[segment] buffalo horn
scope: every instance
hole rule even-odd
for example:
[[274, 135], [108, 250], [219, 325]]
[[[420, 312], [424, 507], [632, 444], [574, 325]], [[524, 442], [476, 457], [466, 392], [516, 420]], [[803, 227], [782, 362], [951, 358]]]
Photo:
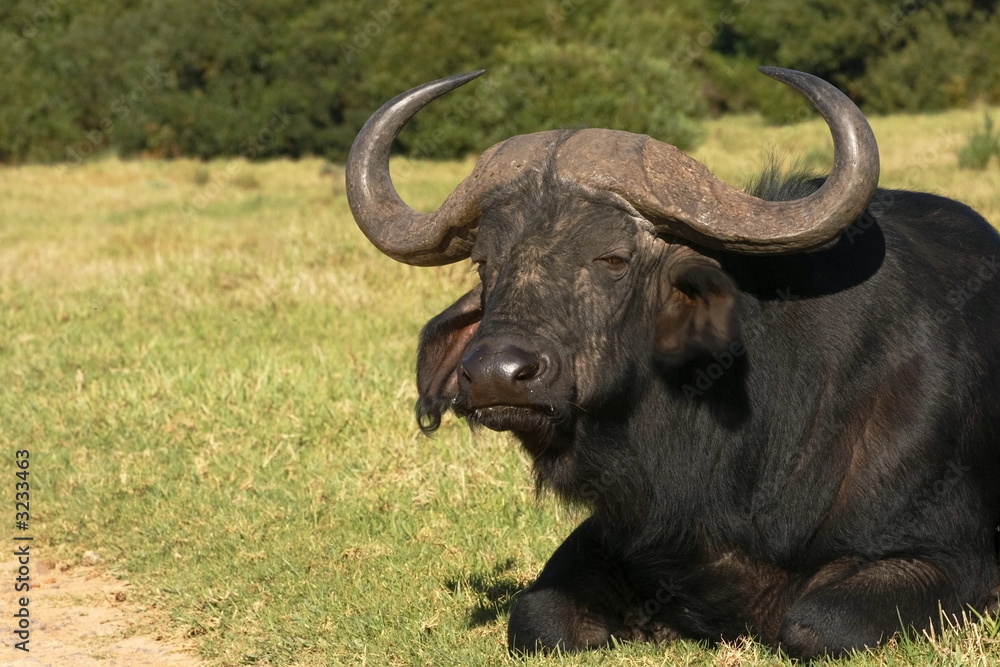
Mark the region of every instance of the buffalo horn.
[[389, 174], [389, 148], [402, 127], [417, 111], [431, 101], [482, 74], [478, 71], [433, 81], [398, 96], [376, 111], [359, 133], [349, 154], [346, 173], [348, 199], [359, 226], [377, 248], [399, 261], [417, 265], [443, 265], [469, 256], [484, 194], [529, 172], [539, 172], [551, 164], [562, 183], [596, 193], [613, 193], [651, 222], [659, 233], [677, 236], [704, 246], [743, 253], [782, 254], [812, 249], [831, 240], [862, 213], [876, 190], [879, 173], [878, 148], [872, 131], [861, 111], [838, 89], [815, 76], [787, 69], [761, 68], [761, 72], [798, 90], [823, 115], [831, 130], [834, 146], [834, 167], [819, 190], [799, 200], [772, 202], [753, 197], [715, 178], [705, 166], [672, 146], [643, 135], [600, 129], [543, 132], [513, 137], [487, 150], [469, 175], [434, 213], [416, 213], [398, 197]]
[[346, 184], [349, 203], [358, 225], [371, 242], [385, 254], [401, 262], [423, 266], [443, 265], [469, 257], [471, 242], [468, 233], [478, 220], [479, 213], [476, 198], [462, 196], [462, 185], [433, 213], [425, 214], [413, 210], [401, 200], [392, 182], [389, 170], [389, 156], [392, 143], [408, 120], [419, 110], [435, 99], [481, 75], [482, 70], [436, 80], [399, 95], [383, 105], [368, 120], [353, 143], [346, 165]]
[[804, 95], [825, 119], [831, 131], [834, 145], [834, 163], [832, 171], [818, 190], [802, 199], [780, 202], [765, 201], [746, 194], [695, 168], [677, 170], [676, 149], [660, 142], [649, 142], [644, 158], [642, 182], [648, 186], [627, 199], [660, 229], [708, 246], [742, 253], [781, 254], [807, 250], [825, 244], [853, 222], [866, 208], [875, 192], [879, 177], [879, 155], [875, 137], [865, 117], [853, 102], [834, 86], [813, 75], [786, 69], [764, 67], [761, 72], [788, 85]]

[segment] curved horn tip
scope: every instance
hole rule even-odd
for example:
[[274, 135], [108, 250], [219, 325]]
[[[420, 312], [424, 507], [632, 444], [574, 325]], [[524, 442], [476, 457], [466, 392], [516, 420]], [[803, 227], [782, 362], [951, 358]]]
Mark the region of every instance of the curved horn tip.
[[467, 80], [471, 80], [480, 76], [486, 72], [486, 69], [480, 69], [474, 70], [468, 72], [455, 75], [453, 76], [457, 78], [460, 77], [464, 78], [467, 77], [466, 81]]
[[[404, 97], [419, 90], [424, 90], [428, 88], [440, 88], [439, 96], [452, 91], [485, 74], [486, 70], [482, 69], [478, 69], [470, 72], [464, 72], [461, 74], [454, 74], [424, 84], [397, 96], [396, 99]], [[393, 100], [390, 100], [385, 106], [392, 104]]]
[[467, 249], [461, 242], [449, 237], [450, 223], [436, 214], [417, 213], [402, 201], [395, 189], [389, 171], [391, 144], [407, 122], [421, 109], [434, 100], [483, 74], [486, 70], [476, 70], [431, 81], [398, 95], [384, 104], [366, 121], [353, 142], [345, 166], [345, 185], [349, 205], [360, 228], [376, 247], [389, 256], [406, 263], [424, 265], [439, 265], [468, 257]]
[[417, 87], [415, 90], [444, 85], [447, 92], [467, 83], [485, 73], [486, 69], [480, 69], [463, 73], [455, 74], [432, 81]]
[[790, 84], [795, 81], [804, 79], [811, 80], [821, 79], [812, 74], [796, 70], [770, 66], [760, 66], [757, 71], [771, 78], [786, 84]]
[[348, 157], [348, 163], [352, 162], [355, 149], [369, 142], [369, 133], [388, 131], [394, 139], [405, 123], [418, 111], [432, 101], [482, 75], [486, 70], [480, 69], [431, 81], [399, 94], [384, 104], [370, 116], [355, 139]]

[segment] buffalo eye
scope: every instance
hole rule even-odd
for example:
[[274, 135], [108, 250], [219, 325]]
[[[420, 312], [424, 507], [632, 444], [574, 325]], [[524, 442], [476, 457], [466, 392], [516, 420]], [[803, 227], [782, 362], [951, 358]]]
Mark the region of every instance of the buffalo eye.
[[625, 251], [616, 251], [601, 256], [595, 259], [595, 263], [599, 265], [612, 276], [617, 279], [622, 277], [627, 271], [630, 258], [630, 254]]

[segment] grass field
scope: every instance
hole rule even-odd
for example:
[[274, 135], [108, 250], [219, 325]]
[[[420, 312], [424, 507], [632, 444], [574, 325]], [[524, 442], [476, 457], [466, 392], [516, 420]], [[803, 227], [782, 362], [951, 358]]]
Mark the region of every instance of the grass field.
[[[418, 328], [473, 283], [468, 263], [433, 269], [408, 268], [379, 255], [354, 226], [344, 194], [342, 169], [314, 160], [269, 163], [106, 160], [75, 167], [6, 167], [0, 176], [0, 441], [12, 501], [15, 449], [31, 450], [31, 532], [43, 557], [78, 560], [87, 549], [99, 553], [105, 566], [134, 583], [143, 602], [168, 610], [175, 631], [193, 639], [204, 657], [221, 665], [481, 665], [518, 664], [504, 650], [506, 614], [512, 595], [531, 580], [552, 551], [583, 517], [550, 498], [535, 499], [524, 457], [505, 438], [484, 433], [473, 439], [465, 426], [449, 417], [433, 440], [419, 435], [411, 410], [415, 394], [412, 370]], [[959, 172], [955, 152], [982, 122], [981, 110], [873, 120], [883, 153], [883, 186], [927, 189], [964, 200], [994, 221], [1000, 220], [1000, 168]], [[830, 162], [829, 140], [821, 121], [774, 129], [753, 118], [727, 118], [708, 125], [706, 143], [695, 153], [721, 177], [740, 184], [755, 172], [769, 148], [823, 170]], [[775, 665], [784, 663], [756, 644], [712, 648], [681, 642], [669, 647], [629, 646], [587, 655], [533, 659], [537, 665]], [[852, 665], [995, 665], [1000, 663], [1000, 628], [995, 620], [925, 642], [904, 643], [845, 662]], [[471, 168], [472, 163], [419, 164], [395, 163], [402, 196], [417, 208], [432, 209]]]

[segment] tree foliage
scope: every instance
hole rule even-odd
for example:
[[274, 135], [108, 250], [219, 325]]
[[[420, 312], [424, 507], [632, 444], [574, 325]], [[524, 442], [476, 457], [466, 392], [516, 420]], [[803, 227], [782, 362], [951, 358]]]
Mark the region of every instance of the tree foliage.
[[444, 3], [427, 0], [6, 0], [0, 8], [0, 61], [5, 83], [0, 105], [0, 161], [76, 161], [109, 149], [128, 155], [212, 157], [237, 154], [252, 158], [316, 154], [342, 161], [360, 125], [380, 103], [413, 85], [453, 73], [486, 67], [488, 75], [429, 107], [402, 133], [399, 149], [424, 156], [449, 157], [480, 151], [510, 135], [559, 127], [602, 126], [647, 133], [685, 148], [698, 141], [698, 119], [705, 114], [757, 109], [778, 123], [803, 118], [801, 101], [792, 93], [755, 73], [758, 64], [778, 65], [813, 72], [841, 86], [869, 112], [934, 110], [982, 100], [1000, 102], [1000, 19], [995, 0], [684, 0], [668, 4], [651, 0], [515, 0], [500, 4], [469, 0]]

